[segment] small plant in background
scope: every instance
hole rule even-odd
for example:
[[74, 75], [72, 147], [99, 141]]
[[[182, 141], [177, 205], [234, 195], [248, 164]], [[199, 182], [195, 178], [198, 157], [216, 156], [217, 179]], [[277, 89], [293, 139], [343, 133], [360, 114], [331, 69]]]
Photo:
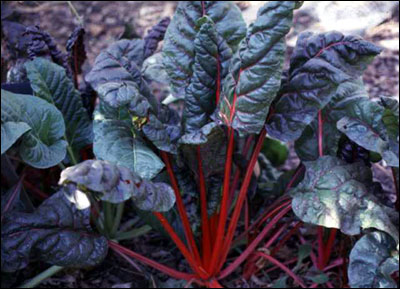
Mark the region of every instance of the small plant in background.
[[[2, 162], [12, 172], [15, 185], [2, 198], [2, 271], [11, 272], [25, 268], [30, 261], [40, 260], [55, 265], [25, 285], [32, 286], [66, 267], [85, 267], [97, 265], [105, 258], [109, 249], [129, 260], [133, 258], [174, 278], [209, 288], [221, 288], [228, 276], [238, 272], [246, 281], [280, 268], [287, 276], [274, 281], [276, 287], [285, 287], [289, 281], [295, 286], [315, 288], [319, 286], [395, 288], [398, 269], [398, 208], [379, 199], [379, 183], [373, 182], [371, 163], [383, 160], [393, 171], [394, 181], [398, 187], [398, 103], [390, 98], [382, 98], [379, 103], [369, 99], [361, 79], [364, 69], [382, 49], [360, 38], [335, 32], [316, 34], [307, 32], [300, 35], [291, 57], [289, 71], [282, 71], [286, 49], [285, 38], [291, 29], [294, 10], [301, 8], [302, 1], [270, 1], [261, 8], [254, 23], [247, 27], [237, 6], [229, 1], [180, 2], [171, 21], [164, 19], [143, 39], [119, 40], [100, 53], [91, 70], [84, 78], [97, 94], [98, 100], [91, 119], [92, 98], [83, 102], [81, 93], [77, 89], [84, 60], [83, 29], [78, 28], [67, 43], [68, 57], [57, 50], [50, 36], [36, 27], [27, 29], [23, 34], [31, 37], [21, 50], [28, 51], [23, 66], [13, 72], [19, 83], [28, 82], [33, 95], [19, 94], [19, 85], [1, 91], [1, 144]], [[149, 230], [158, 227], [168, 234], [187, 262], [189, 272], [182, 272], [152, 260], [120, 244], [124, 240], [140, 236]], [[62, 169], [56, 191], [34, 210], [23, 188], [25, 174], [15, 180], [15, 173], [10, 157], [40, 170], [58, 166]], [[285, 142], [295, 142], [295, 150], [301, 162], [297, 169], [281, 173], [277, 168], [285, 162], [288, 152]], [[167, 76], [172, 96], [162, 103], [149, 87], [151, 82], [161, 82]], [[132, 206], [148, 225], [137, 228], [132, 220], [122, 223], [125, 214]], [[288, 260], [280, 261], [283, 248], [293, 241], [298, 242], [298, 255]], [[347, 235], [357, 241], [349, 254]], [[158, 42], [164, 38], [162, 54], [155, 54]], [[92, 142], [95, 159], [89, 159]], [[188, 205], [197, 209], [189, 214]], [[179, 219], [173, 217], [175, 206]]]

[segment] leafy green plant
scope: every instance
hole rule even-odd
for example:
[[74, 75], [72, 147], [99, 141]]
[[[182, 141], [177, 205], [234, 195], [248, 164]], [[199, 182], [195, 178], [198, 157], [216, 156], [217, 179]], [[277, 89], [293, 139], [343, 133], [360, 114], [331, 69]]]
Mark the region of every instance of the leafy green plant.
[[[2, 91], [2, 153], [17, 154], [23, 162], [37, 168], [62, 167], [59, 190], [32, 212], [8, 211], [2, 215], [2, 270], [9, 271], [20, 269], [36, 258], [57, 266], [86, 267], [100, 263], [109, 248], [121, 255], [136, 259], [174, 278], [212, 288], [222, 288], [220, 281], [243, 267], [243, 277], [249, 279], [270, 264], [286, 273], [275, 285], [286, 284], [289, 276], [299, 287], [332, 286], [328, 271], [342, 266], [347, 271], [346, 252], [334, 260], [335, 245], [348, 236], [357, 236], [367, 231], [354, 245], [348, 266], [349, 284], [354, 287], [392, 287], [395, 282], [391, 277], [398, 269], [398, 208], [385, 206], [376, 194], [376, 184], [372, 179], [371, 161], [383, 160], [398, 181], [398, 102], [384, 97], [379, 103], [369, 99], [361, 79], [364, 69], [382, 49], [356, 36], [346, 36], [338, 32], [315, 34], [308, 32], [300, 34], [286, 73], [283, 68], [286, 50], [285, 39], [292, 25], [294, 11], [302, 6], [302, 1], [270, 1], [261, 8], [254, 23], [247, 27], [237, 6], [230, 1], [180, 1], [172, 21], [163, 20], [143, 39], [119, 40], [100, 53], [85, 79], [97, 93], [99, 99], [91, 122], [76, 87], [82, 61], [74, 49], [82, 49], [82, 31], [70, 38], [69, 51], [74, 51], [68, 71], [30, 51], [33, 59], [25, 64], [26, 74], [33, 92], [31, 96]], [[132, 201], [139, 215], [153, 227], [159, 227], [171, 238], [191, 269], [190, 273], [178, 271], [130, 250], [117, 242], [148, 232], [149, 225], [127, 231], [121, 224], [127, 201]], [[165, 34], [160, 67], [160, 74], [168, 76], [173, 97], [184, 102], [182, 110], [162, 103], [151, 91], [145, 64]], [[293, 142], [301, 163], [296, 170], [278, 174], [277, 168], [288, 158], [287, 142]], [[295, 236], [300, 240], [298, 257], [287, 262], [278, 261], [278, 253]], [[309, 244], [301, 234], [300, 228], [307, 229], [316, 226], [315, 243]], [[80, 154], [91, 142], [96, 160], [89, 160]], [[86, 245], [81, 255], [69, 247], [77, 239]], [[195, 214], [189, 215], [185, 195], [194, 198]], [[179, 219], [172, 219], [174, 203]], [[304, 263], [306, 259], [312, 260], [312, 268]], [[96, 226], [97, 233], [90, 226], [90, 222]], [[267, 200], [257, 205], [260, 197]], [[59, 271], [56, 266], [49, 274]]]

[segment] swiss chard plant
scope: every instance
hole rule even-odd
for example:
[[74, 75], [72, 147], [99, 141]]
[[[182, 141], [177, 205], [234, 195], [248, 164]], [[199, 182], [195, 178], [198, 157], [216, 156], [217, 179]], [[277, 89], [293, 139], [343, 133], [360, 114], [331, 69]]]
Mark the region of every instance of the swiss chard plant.
[[[84, 58], [76, 52], [82, 50], [82, 30], [75, 31], [67, 46], [70, 61], [58, 62], [60, 54], [38, 54], [31, 42], [24, 68], [32, 93], [28, 95], [1, 90], [1, 154], [9, 166], [11, 158], [36, 168], [62, 167], [57, 190], [36, 209], [14, 206], [17, 196], [26, 194], [22, 187], [23, 178], [2, 197], [2, 271], [12, 272], [26, 267], [30, 261], [39, 260], [55, 265], [49, 275], [64, 267], [86, 267], [100, 264], [109, 248], [121, 255], [138, 260], [172, 277], [202, 286], [222, 289], [221, 281], [241, 268], [245, 279], [257, 275], [267, 262], [284, 271], [296, 286], [316, 288], [320, 285], [333, 286], [327, 271], [341, 266], [347, 275], [337, 281], [341, 286], [395, 288], [398, 269], [398, 205], [387, 204], [378, 196], [379, 185], [373, 179], [371, 163], [381, 161], [393, 171], [394, 181], [398, 189], [399, 147], [399, 111], [397, 100], [385, 97], [375, 102], [368, 97], [361, 76], [368, 65], [382, 49], [356, 36], [346, 36], [339, 32], [301, 33], [290, 59], [289, 70], [283, 71], [286, 49], [285, 39], [292, 26], [294, 12], [302, 6], [302, 1], [269, 1], [258, 12], [256, 21], [247, 27], [237, 6], [229, 1], [185, 1], [179, 3], [172, 20], [163, 20], [143, 39], [122, 39], [112, 44], [98, 55], [85, 80], [97, 93], [98, 99], [92, 118], [86, 111], [80, 92], [76, 89]], [[190, 272], [182, 272], [152, 260], [118, 243], [138, 235], [149, 226], [127, 231], [121, 224], [128, 200], [149, 225], [168, 234], [187, 262]], [[279, 251], [290, 241], [297, 238], [302, 242], [293, 269], [288, 266], [293, 263], [278, 261]], [[276, 168], [284, 162], [288, 153], [285, 142], [293, 142], [301, 163], [295, 170], [279, 173]], [[150, 84], [166, 75], [172, 101], [162, 101], [153, 93]], [[357, 240], [348, 257], [334, 248], [344, 240]], [[310, 244], [305, 240], [300, 230], [316, 229]], [[308, 257], [313, 262], [304, 279], [300, 274], [304, 269], [303, 261]], [[84, 152], [92, 142], [95, 159], [88, 159]], [[53, 50], [44, 36], [35, 30], [35, 36]], [[154, 55], [158, 42], [164, 38], [162, 52]], [[188, 206], [195, 205], [195, 215], [188, 214]], [[288, 282], [282, 278], [276, 286]], [[172, 218], [175, 209], [179, 218]], [[186, 199], [189, 195], [192, 201], [189, 205]]]

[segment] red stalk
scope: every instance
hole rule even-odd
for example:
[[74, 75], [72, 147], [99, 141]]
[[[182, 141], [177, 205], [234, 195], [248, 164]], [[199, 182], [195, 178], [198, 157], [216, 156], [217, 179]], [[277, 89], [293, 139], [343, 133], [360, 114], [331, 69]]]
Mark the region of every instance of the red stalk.
[[[271, 221], [263, 230], [252, 242], [246, 249], [234, 262], [230, 264], [224, 270], [223, 269], [219, 275], [218, 279], [223, 279], [235, 270], [236, 270], [238, 266], [247, 259], [247, 258], [256, 248], [259, 244], [270, 231], [281, 219], [284, 216], [292, 209], [290, 204], [284, 209], [278, 214]], [[221, 264], [223, 265], [226, 259], [226, 258], [227, 253], [222, 260]], [[228, 247], [228, 251], [229, 249], [231, 247]]]
[[180, 272], [175, 270], [171, 268], [161, 264], [143, 256], [124, 247], [112, 241], [108, 241], [109, 247], [113, 250], [121, 253], [131, 257], [143, 263], [164, 273], [176, 279], [180, 279], [188, 281], [193, 279], [196, 275]]
[[5, 206], [1, 215], [1, 221], [2, 221], [4, 216], [10, 208], [18, 193], [21, 190], [23, 181], [24, 181], [25, 175], [23, 174], [20, 178], [15, 188], [12, 192], [11, 196], [5, 205]]
[[[245, 267], [248, 267], [245, 274], [244, 273], [244, 277], [246, 280], [248, 279], [253, 275], [257, 273], [261, 268], [260, 269], [257, 265], [256, 267], [256, 263], [259, 258], [258, 256], [254, 256], [254, 258], [251, 258], [248, 262], [249, 265]], [[274, 234], [263, 247], [264, 249], [268, 249], [279, 237], [282, 233], [282, 232], [286, 230], [288, 226], [288, 224], [285, 224], [285, 225], [278, 229]]]
[[210, 288], [225, 288], [216, 280], [214, 279], [208, 282], [207, 283], [207, 287]]
[[325, 267], [328, 263], [331, 256], [333, 247], [336, 237], [337, 233], [337, 229], [336, 228], [332, 228], [331, 230], [330, 228], [330, 233], [329, 238], [326, 244], [324, 254], [323, 266], [325, 269]]
[[[240, 175], [241, 172], [240, 171], [238, 167], [235, 172], [232, 184], [230, 191], [229, 201], [228, 204], [229, 204], [228, 207], [230, 207], [232, 202], [233, 202], [235, 192], [239, 183]], [[248, 138], [242, 152], [242, 154], [247, 160], [247, 156], [250, 149], [250, 147], [254, 137], [252, 135], [248, 137]]]
[[[249, 225], [249, 204], [247, 196], [246, 195], [245, 201], [244, 216], [245, 230], [248, 231]], [[248, 241], [249, 243], [249, 240]]]
[[285, 237], [280, 240], [271, 253], [272, 256], [274, 256], [288, 240], [294, 235], [303, 224], [303, 223], [299, 221], [289, 232], [289, 233], [285, 235]]
[[207, 205], [207, 201], [206, 194], [207, 194], [205, 180], [202, 163], [201, 152], [200, 146], [197, 146], [197, 150], [198, 170], [199, 175], [200, 197], [201, 208], [202, 230], [202, 240], [203, 260], [203, 264], [207, 269], [211, 256], [211, 250], [210, 231], [208, 217]]
[[202, 263], [200, 257], [196, 244], [185, 208], [180, 192], [178, 184], [173, 171], [170, 159], [168, 153], [161, 151], [161, 156], [166, 166], [169, 177], [175, 194], [178, 211], [182, 221], [185, 235], [187, 241], [189, 245], [189, 248], [191, 252], [198, 264]]
[[210, 271], [213, 275], [217, 269], [220, 259], [221, 251], [225, 234], [225, 227], [227, 220], [228, 210], [229, 188], [231, 171], [232, 165], [232, 161], [234, 146], [234, 131], [231, 127], [228, 132], [229, 138], [225, 167], [222, 199], [221, 202], [221, 207], [218, 224], [217, 232], [215, 232], [216, 236], [216, 239], [210, 264]]
[[[294, 258], [283, 263], [285, 265], [289, 265], [294, 263], [297, 262], [298, 258], [296, 258], [298, 257]], [[275, 265], [275, 266], [272, 267], [264, 271], [265, 274], [266, 272], [266, 274], [271, 272], [279, 268], [279, 267]]]
[[[263, 128], [259, 135], [256, 145], [254, 149], [246, 172], [242, 186], [239, 193], [238, 199], [235, 206], [230, 224], [227, 233], [225, 241], [225, 246], [223, 250], [221, 262], [221, 266], [225, 262], [231, 246], [238, 221], [247, 192], [248, 188], [250, 184], [252, 174], [259, 154], [266, 134], [266, 130], [267, 129]], [[217, 272], [211, 271], [215, 274]]]
[[36, 195], [36, 197], [43, 200], [48, 198], [49, 196], [45, 193], [41, 191], [41, 190], [37, 188], [29, 182], [25, 180], [23, 182], [24, 186], [25, 186]]
[[196, 261], [191, 254], [174, 230], [163, 215], [160, 213], [156, 212], [152, 213], [158, 218], [163, 227], [167, 232], [176, 245], [184, 256], [193, 270], [203, 279], [208, 279], [208, 274]]
[[318, 260], [317, 265], [318, 269], [322, 271], [324, 268], [323, 264], [324, 264], [325, 257], [324, 254], [325, 250], [324, 237], [324, 227], [320, 226], [319, 225], [317, 235], [318, 233]]
[[300, 277], [299, 277], [285, 265], [269, 255], [266, 254], [262, 252], [256, 252], [257, 255], [266, 259], [283, 270], [285, 272], [299, 285], [303, 288], [307, 288], [307, 287], [301, 279]]
[[263, 221], [261, 224], [260, 218], [249, 227], [248, 230], [247, 230], [237, 237], [234, 241], [234, 243], [237, 243], [251, 231], [256, 227], [259, 228], [264, 221], [268, 219], [275, 215], [277, 213], [284, 207], [290, 204], [291, 202], [292, 201], [288, 201], [284, 203], [275, 208], [271, 211], [267, 211], [265, 215], [264, 217], [263, 215]]

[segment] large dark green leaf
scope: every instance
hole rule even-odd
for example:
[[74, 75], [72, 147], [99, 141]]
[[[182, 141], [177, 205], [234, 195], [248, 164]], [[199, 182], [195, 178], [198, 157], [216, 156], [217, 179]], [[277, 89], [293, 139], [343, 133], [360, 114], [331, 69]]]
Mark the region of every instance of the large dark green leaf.
[[350, 263], [348, 269], [349, 283], [352, 288], [397, 288], [398, 286], [396, 282], [391, 278], [391, 274], [399, 270], [399, 255], [396, 249], [396, 242], [387, 234], [380, 232], [374, 232], [366, 235], [357, 242], [350, 253]]
[[208, 16], [215, 24], [216, 31], [227, 43], [234, 52], [240, 40], [245, 36], [246, 30], [246, 25], [239, 9], [232, 1], [181, 1], [178, 6], [165, 35], [163, 48], [164, 64], [170, 78], [173, 91], [178, 95], [183, 95], [185, 90], [189, 84], [193, 73], [193, 66], [195, 55], [195, 40], [197, 32], [196, 27], [197, 20], [204, 16]]
[[[115, 42], [97, 56], [93, 68], [85, 78], [99, 94], [101, 99], [107, 98], [109, 106], [111, 102], [125, 102], [129, 96], [125, 93], [135, 89], [139, 90], [140, 94], [147, 99], [153, 109], [157, 109], [157, 104], [141, 74], [141, 67], [143, 63], [143, 51], [144, 41], [139, 39], [132, 40], [122, 40]], [[126, 91], [121, 91], [122, 88]]]
[[152, 179], [163, 169], [164, 165], [159, 157], [145, 144], [144, 140], [140, 137], [139, 133], [134, 130], [129, 114], [127, 110], [110, 108], [106, 105], [99, 104], [94, 114], [94, 152], [97, 158], [102, 160], [106, 160], [112, 163], [129, 168], [133, 172], [146, 179]]
[[[140, 140], [136, 135], [142, 130], [147, 139], [151, 141], [158, 149], [174, 153], [176, 153], [176, 142], [178, 138], [176, 131], [180, 132], [180, 128], [176, 122], [172, 122], [170, 115], [167, 109], [160, 106], [155, 98], [151, 93], [148, 86], [141, 73], [141, 66], [143, 62], [143, 41], [137, 39], [129, 41], [127, 40], [122, 40], [113, 44], [97, 57], [93, 68], [86, 78], [98, 93], [100, 97], [103, 109], [107, 106], [117, 110], [127, 108], [134, 126], [132, 130], [135, 134], [134, 138]], [[113, 117], [109, 117], [110, 121], [118, 119]], [[96, 137], [97, 141], [102, 139]]]
[[[86, 191], [97, 193], [101, 200], [113, 203], [120, 203], [132, 198], [138, 208], [142, 210], [161, 211], [168, 211], [175, 204], [175, 196], [171, 187], [164, 183], [153, 183], [149, 181], [143, 180], [138, 176], [125, 167], [115, 165], [105, 161], [97, 160], [88, 160], [74, 166], [69, 167], [62, 171], [59, 183], [68, 187], [67, 192], [70, 198], [74, 193], [68, 185], [72, 183], [75, 187], [76, 195]], [[77, 201], [77, 196], [73, 198]]]
[[31, 129], [27, 123], [23, 122], [16, 122], [11, 121], [2, 123], [1, 124], [1, 154], [5, 153], [23, 134]]
[[[348, 138], [368, 150], [375, 152], [380, 153], [385, 161], [391, 166], [397, 167], [399, 166], [398, 139], [390, 139], [383, 120], [383, 116], [385, 112], [385, 109], [377, 103], [366, 100], [363, 101], [359, 101], [353, 105], [346, 115], [338, 121], [337, 128], [342, 132], [347, 135]], [[396, 140], [397, 142], [397, 150], [396, 147]]]
[[272, 115], [268, 123], [267, 128], [270, 135], [283, 141], [292, 141], [298, 139], [304, 130], [316, 117], [319, 111], [329, 104], [335, 95], [339, 85], [349, 80], [358, 79], [368, 64], [372, 61], [373, 57], [380, 53], [381, 49], [371, 43], [354, 36], [345, 36], [338, 32], [331, 32], [315, 35], [306, 31], [300, 35], [295, 49], [292, 56], [288, 80], [283, 85], [280, 92], [280, 98], [275, 105]]
[[369, 168], [360, 163], [348, 164], [344, 161], [334, 157], [328, 156], [324, 156], [313, 162], [305, 162], [306, 170], [306, 174], [304, 179], [296, 188], [291, 191], [293, 198], [292, 204], [294, 212], [302, 221], [330, 228], [339, 228], [343, 233], [352, 235], [360, 233], [360, 229], [375, 228], [386, 232], [390, 234], [398, 241], [398, 229], [391, 222], [390, 215], [391, 209], [380, 204], [373, 194], [372, 189], [372, 173]]
[[43, 58], [37, 58], [32, 61], [26, 63], [25, 65], [30, 83], [35, 95], [43, 99], [56, 106], [63, 113], [66, 129], [66, 139], [70, 147], [78, 150], [87, 145], [92, 143], [93, 139], [92, 124], [86, 110], [83, 105], [82, 100], [72, 81], [66, 75], [64, 68]]
[[15, 94], [1, 90], [1, 123], [14, 122], [25, 122], [31, 129], [22, 136], [19, 148], [19, 153], [23, 161], [32, 166], [39, 168], [46, 168], [57, 165], [66, 157], [66, 148], [67, 144], [64, 139], [65, 127], [63, 117], [60, 111], [46, 101], [34, 96]]
[[223, 173], [226, 153], [226, 135], [222, 127], [213, 122], [208, 124], [198, 131], [193, 133], [184, 135], [180, 140], [180, 153], [187, 166], [191, 169], [194, 174], [198, 177], [198, 167], [197, 150], [199, 149], [202, 160], [203, 168], [206, 179], [211, 175]]
[[[369, 98], [363, 84], [362, 79], [357, 80], [353, 80], [340, 84], [328, 105], [322, 110], [322, 117], [323, 121], [322, 126], [323, 151], [324, 155], [329, 155], [336, 156], [338, 151], [339, 141], [342, 135], [342, 134], [337, 128], [337, 122], [345, 116], [352, 116], [355, 118], [360, 118], [364, 117], [364, 114], [367, 114], [369, 109], [376, 106]], [[319, 158], [318, 142], [319, 132], [319, 121], [316, 117], [304, 130], [301, 136], [296, 142], [295, 146], [298, 156], [304, 161], [313, 161]]]
[[51, 264], [67, 267], [84, 267], [97, 265], [104, 259], [107, 253], [108, 247], [106, 238], [93, 232], [90, 226], [90, 209], [82, 210], [76, 209], [74, 205], [65, 198], [63, 192], [58, 192], [42, 203], [40, 207], [33, 213], [23, 213], [17, 212], [6, 215], [3, 221], [1, 235], [2, 240], [1, 245], [1, 270], [7, 272], [13, 272], [26, 267], [31, 259], [44, 261]]
[[159, 150], [165, 151], [176, 154], [177, 152], [177, 143], [181, 135], [180, 118], [176, 111], [173, 110], [166, 106], [161, 105], [158, 110], [158, 116], [151, 114], [148, 115], [146, 123], [142, 126], [142, 131], [147, 139], [151, 141]]
[[252, 133], [259, 133], [264, 125], [271, 103], [275, 98], [280, 86], [285, 52], [285, 37], [292, 25], [293, 10], [301, 6], [302, 1], [270, 1], [263, 6], [259, 11], [256, 21], [250, 26], [246, 37], [240, 44], [239, 49], [232, 60], [232, 64], [230, 69], [230, 73], [225, 80], [223, 91], [223, 96], [220, 101], [220, 108], [219, 115], [221, 119], [238, 130], [241, 134]]
[[384, 157], [388, 164], [398, 167], [399, 149], [399, 103], [396, 99], [390, 98], [381, 98], [381, 104], [385, 109], [382, 120], [387, 130], [389, 138], [389, 152], [386, 152], [386, 158]]
[[194, 51], [195, 55], [193, 67], [193, 74], [185, 94], [185, 108], [184, 112], [185, 132], [190, 133], [200, 129], [210, 120], [210, 116], [214, 111], [216, 107], [216, 99], [220, 92], [221, 86], [221, 80], [227, 75], [230, 61], [232, 55], [232, 51], [224, 40], [217, 32], [214, 24], [211, 19], [207, 17], [202, 17], [198, 22], [201, 26], [194, 41]]
[[64, 184], [73, 183], [78, 186], [80, 190], [87, 190], [99, 193], [102, 200], [114, 203], [120, 203], [125, 201], [133, 196], [136, 189], [136, 184], [140, 184], [140, 178], [136, 176], [128, 169], [124, 167], [114, 165], [105, 161], [95, 160], [87, 160], [79, 164], [66, 168], [61, 173], [59, 184], [62, 185]]

